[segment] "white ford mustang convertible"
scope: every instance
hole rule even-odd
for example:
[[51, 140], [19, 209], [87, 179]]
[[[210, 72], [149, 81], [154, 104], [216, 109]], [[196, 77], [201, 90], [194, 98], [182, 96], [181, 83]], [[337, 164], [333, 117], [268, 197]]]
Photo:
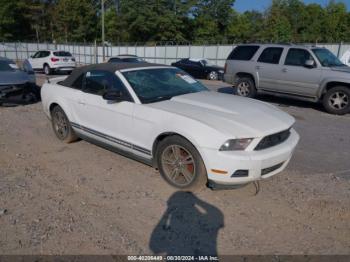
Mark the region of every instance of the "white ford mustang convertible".
[[231, 187], [270, 177], [285, 169], [299, 140], [299, 136], [292, 127], [294, 118], [271, 105], [247, 98], [209, 91], [206, 87], [180, 69], [168, 66], [145, 63], [132, 64], [130, 63], [91, 65], [75, 69], [71, 75], [66, 78], [53, 79], [43, 85], [41, 92], [44, 111], [51, 120], [54, 131], [59, 140], [69, 143], [81, 138], [153, 166], [158, 169], [163, 178], [171, 185], [183, 189], [190, 189], [207, 184], [212, 188]]

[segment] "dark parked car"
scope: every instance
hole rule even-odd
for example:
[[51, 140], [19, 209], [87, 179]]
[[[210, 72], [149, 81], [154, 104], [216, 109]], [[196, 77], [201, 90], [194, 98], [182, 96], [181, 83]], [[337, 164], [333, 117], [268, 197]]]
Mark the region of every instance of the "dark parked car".
[[124, 54], [126, 55], [120, 55], [112, 57], [111, 56], [108, 60], [108, 63], [144, 63], [145, 61], [141, 58], [135, 55], [130, 55]]
[[40, 98], [40, 91], [35, 82], [35, 75], [33, 70], [30, 64], [27, 60], [23, 63], [21, 69], [17, 66], [15, 62], [7, 58], [0, 57], [0, 105], [5, 104], [23, 104], [38, 101]]
[[171, 65], [179, 68], [185, 71], [191, 75], [196, 78], [203, 79], [215, 80], [219, 80], [223, 79], [224, 69], [223, 67], [217, 66], [212, 64], [206, 59], [201, 59], [185, 58], [187, 59], [182, 59], [176, 62], [171, 64]]

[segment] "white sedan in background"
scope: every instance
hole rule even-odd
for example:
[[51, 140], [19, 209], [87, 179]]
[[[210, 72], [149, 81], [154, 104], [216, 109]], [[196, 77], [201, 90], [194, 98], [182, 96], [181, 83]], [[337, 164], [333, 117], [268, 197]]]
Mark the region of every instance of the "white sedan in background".
[[299, 140], [299, 136], [293, 128], [294, 118], [271, 105], [251, 99], [208, 91], [206, 87], [183, 71], [174, 67], [144, 63], [108, 63], [77, 68], [68, 78], [57, 78], [43, 85], [41, 92], [44, 111], [51, 120], [54, 132], [59, 139], [68, 143], [74, 141], [79, 137], [138, 160], [158, 168], [163, 178], [172, 186], [183, 189], [190, 189], [207, 184], [212, 188], [229, 187], [270, 177], [285, 169]]
[[76, 63], [75, 59], [72, 54], [66, 51], [52, 50], [43, 50], [37, 52], [28, 59], [29, 62], [34, 70], [38, 70], [43, 71], [46, 75], [50, 75], [54, 72], [70, 72], [76, 68]]

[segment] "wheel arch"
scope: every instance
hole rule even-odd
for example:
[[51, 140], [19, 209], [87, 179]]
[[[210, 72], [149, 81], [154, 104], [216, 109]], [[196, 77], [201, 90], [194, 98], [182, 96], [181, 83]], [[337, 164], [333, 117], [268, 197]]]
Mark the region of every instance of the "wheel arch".
[[49, 107], [49, 109], [50, 115], [54, 107], [58, 106], [60, 105], [56, 102], [52, 102]]
[[338, 86], [342, 86], [346, 87], [350, 89], [350, 83], [348, 82], [336, 80], [330, 80], [326, 82], [322, 85], [322, 87], [320, 91], [319, 98], [322, 99], [323, 99], [324, 95], [331, 89]]
[[196, 144], [198, 143], [193, 142], [192, 139], [190, 139], [184, 135], [180, 134], [181, 133], [170, 131], [166, 131], [168, 132], [164, 132], [158, 135], [154, 141], [152, 147], [152, 163], [155, 168], [157, 168], [157, 156], [156, 151], [157, 153], [157, 148], [160, 142], [166, 138], [172, 136], [178, 136], [186, 140], [193, 145], [193, 146], [198, 152], [205, 166], [205, 160], [201, 151], [197, 145]]
[[73, 117], [72, 119], [72, 112], [70, 112], [70, 111], [66, 109], [70, 107], [64, 105], [64, 103], [61, 103], [55, 100], [55, 101], [50, 102], [49, 106], [48, 104], [48, 111], [50, 120], [52, 118], [51, 113], [54, 107], [58, 106], [63, 110], [67, 117], [69, 121], [72, 121]]
[[238, 80], [239, 79], [245, 77], [251, 78], [251, 80], [253, 80], [255, 86], [257, 89], [257, 82], [253, 74], [244, 72], [239, 72], [235, 74], [234, 83], [235, 83], [235, 85]]

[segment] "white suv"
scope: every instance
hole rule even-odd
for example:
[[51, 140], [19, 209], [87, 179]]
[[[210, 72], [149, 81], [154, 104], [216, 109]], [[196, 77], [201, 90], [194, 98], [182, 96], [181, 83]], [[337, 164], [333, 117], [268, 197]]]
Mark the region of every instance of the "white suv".
[[72, 54], [66, 51], [50, 50], [43, 51], [39, 51], [29, 58], [28, 60], [34, 70], [43, 70], [46, 75], [50, 75], [55, 71], [71, 72], [76, 66], [75, 58], [72, 55]]

